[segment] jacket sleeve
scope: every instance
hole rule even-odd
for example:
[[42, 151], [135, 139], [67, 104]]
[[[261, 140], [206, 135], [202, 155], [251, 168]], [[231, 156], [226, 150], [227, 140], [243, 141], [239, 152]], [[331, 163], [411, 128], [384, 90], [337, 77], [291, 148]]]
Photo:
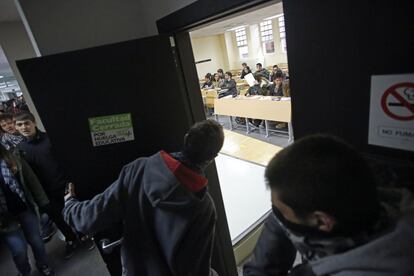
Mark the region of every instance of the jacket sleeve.
[[288, 275], [289, 270], [292, 268], [296, 254], [296, 250], [292, 243], [286, 235], [271, 213], [266, 220], [263, 231], [254, 250], [253, 259], [244, 266], [243, 271], [243, 276], [277, 276]]
[[232, 89], [236, 89], [237, 88], [236, 83], [236, 81], [232, 79], [231, 80], [228, 84], [229, 84], [227, 88], [230, 90]]
[[49, 200], [44, 190], [37, 177], [31, 168], [26, 161], [22, 158], [20, 158], [22, 174], [24, 183], [25, 185], [29, 190], [36, 204], [41, 208], [46, 206], [49, 204]]
[[90, 200], [79, 202], [76, 198], [71, 198], [65, 202], [65, 206], [62, 212], [64, 218], [67, 223], [72, 226], [78, 231], [84, 234], [93, 234], [98, 231], [107, 228], [120, 222], [123, 220], [124, 210], [125, 203], [127, 199], [127, 189], [123, 187], [130, 183], [129, 175], [127, 171], [129, 167], [124, 167], [118, 179], [102, 193]]

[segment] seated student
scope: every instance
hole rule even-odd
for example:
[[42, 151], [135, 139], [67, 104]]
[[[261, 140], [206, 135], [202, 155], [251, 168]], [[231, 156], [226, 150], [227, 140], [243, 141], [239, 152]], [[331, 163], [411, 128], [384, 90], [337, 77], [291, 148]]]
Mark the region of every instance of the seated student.
[[255, 74], [254, 76], [255, 80], [255, 84], [251, 87], [248, 90], [246, 94], [249, 96], [258, 95], [266, 96], [269, 95], [269, 89], [268, 91], [269, 82], [260, 74]]
[[36, 176], [28, 165], [19, 155], [16, 150], [13, 154], [0, 145], [0, 238], [11, 251], [15, 265], [20, 275], [25, 276], [30, 275], [31, 268], [27, 253], [28, 244], [30, 244], [36, 263], [37, 268], [42, 275], [56, 275], [50, 267], [44, 244], [40, 232], [39, 225], [38, 208], [46, 207], [49, 203], [48, 199]]
[[201, 89], [209, 89], [213, 88], [213, 86], [212, 75], [209, 73], [208, 72], [205, 76], [205, 81], [203, 85], [202, 84]]
[[225, 75], [223, 69], [219, 69], [218, 68], [217, 73], [221, 79], [225, 79]]
[[283, 76], [281, 73], [277, 73], [274, 78], [272, 84], [270, 84], [268, 88], [271, 96], [290, 97], [290, 89], [289, 80], [283, 80]]
[[277, 76], [275, 75], [281, 75], [283, 76], [283, 80], [285, 79], [285, 75], [282, 70], [277, 66], [279, 65], [274, 65], [271, 73], [269, 78], [270, 82], [273, 82], [275, 77]]
[[263, 68], [261, 63], [257, 63], [256, 65], [256, 69], [255, 74], [261, 74], [264, 78], [269, 79], [269, 72], [264, 68]]
[[207, 276], [212, 275], [210, 265], [216, 217], [214, 204], [209, 194], [207, 186], [207, 180], [204, 176], [204, 171], [217, 155], [223, 145], [224, 137], [223, 128], [218, 122], [211, 120], [205, 120], [192, 126], [184, 138], [184, 144], [182, 152], [172, 153], [161, 151], [149, 157], [140, 158], [125, 166], [122, 170], [118, 178], [107, 190], [88, 201], [79, 202], [75, 197], [73, 187], [69, 189], [64, 211], [65, 220], [79, 231], [85, 233], [93, 233], [115, 223], [123, 222], [124, 231], [121, 249], [124, 275], [133, 276], [171, 275], [184, 276]]
[[237, 93], [237, 88], [235, 80], [232, 79], [232, 73], [230, 72], [226, 72], [225, 75], [225, 79], [220, 88], [221, 88], [219, 95], [219, 98], [225, 97], [226, 96], [231, 95], [234, 97], [236, 97], [238, 92]]
[[[376, 180], [367, 163], [357, 151], [339, 139], [330, 136], [314, 135], [299, 140], [281, 151], [270, 161], [265, 172], [265, 177], [270, 188], [273, 212], [268, 218], [263, 231], [255, 248], [253, 260], [244, 266], [243, 276], [288, 275], [295, 276], [328, 275], [354, 276], [373, 275], [414, 275], [414, 212], [413, 195], [407, 190], [381, 190], [376, 188]], [[304, 261], [300, 265], [293, 267], [297, 250]]]
[[[247, 90], [246, 96], [251, 96], [258, 95], [265, 96], [269, 95], [269, 89], [268, 91], [269, 82], [260, 74], [255, 74], [254, 76], [255, 80], [255, 84]], [[255, 127], [259, 127], [262, 122], [262, 120], [252, 118], [248, 118], [249, 122]], [[240, 118], [236, 120], [237, 123], [241, 122]], [[240, 123], [243, 124], [245, 123]]]
[[82, 243], [89, 250], [94, 249], [94, 244], [91, 240], [84, 236], [79, 242], [77, 234], [72, 229], [63, 219], [62, 212], [64, 205], [64, 194], [66, 185], [70, 182], [66, 176], [65, 173], [58, 163], [53, 153], [53, 149], [47, 134], [38, 129], [33, 114], [29, 113], [21, 113], [15, 115], [16, 128], [26, 139], [17, 146], [22, 152], [25, 159], [32, 168], [38, 178], [50, 201], [50, 203], [45, 211], [49, 217], [56, 225], [65, 237], [66, 245], [64, 255], [64, 259], [68, 259], [72, 257], [77, 247]]
[[1, 135], [1, 139], [0, 142], [6, 149], [10, 149], [15, 148], [18, 144], [24, 140], [24, 137], [17, 131], [15, 127], [15, 123], [13, 119], [13, 114], [5, 113], [1, 114], [0, 115], [0, 126], [2, 131], [0, 135]]
[[216, 89], [220, 89], [224, 81], [225, 80], [221, 79], [218, 73], [215, 73], [212, 80], [213, 88]]
[[249, 66], [245, 66], [247, 67], [243, 68], [243, 72], [242, 70], [241, 77], [239, 78], [243, 79], [244, 79], [244, 78], [247, 74], [252, 73], [252, 72]]
[[[283, 77], [281, 73], [280, 72], [275, 75], [272, 85], [271, 83], [268, 88], [269, 90], [269, 95], [272, 96], [286, 97], [290, 97], [290, 91], [289, 80], [284, 80], [283, 82]], [[287, 127], [287, 124], [282, 122], [272, 122], [275, 123], [275, 127], [278, 129], [282, 129]]]

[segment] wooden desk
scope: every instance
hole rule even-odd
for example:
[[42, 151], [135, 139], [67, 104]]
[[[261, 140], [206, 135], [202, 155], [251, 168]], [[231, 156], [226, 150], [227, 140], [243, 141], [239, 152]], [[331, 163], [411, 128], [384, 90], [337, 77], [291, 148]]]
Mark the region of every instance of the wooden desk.
[[252, 96], [254, 97], [238, 96], [236, 99], [230, 96], [214, 100], [215, 115], [228, 115], [231, 123], [231, 117], [233, 116], [246, 118], [246, 124], [247, 132], [249, 132], [248, 118], [251, 118], [265, 120], [266, 136], [269, 136], [268, 121], [276, 121], [287, 122], [288, 124], [289, 141], [293, 141], [293, 135], [291, 123], [291, 101], [289, 100], [278, 101], [272, 100], [278, 97], [266, 96]]
[[217, 97], [218, 99], [218, 93], [216, 89], [201, 89], [202, 97], [203, 97], [203, 101], [206, 107], [210, 108], [214, 108], [214, 101]]

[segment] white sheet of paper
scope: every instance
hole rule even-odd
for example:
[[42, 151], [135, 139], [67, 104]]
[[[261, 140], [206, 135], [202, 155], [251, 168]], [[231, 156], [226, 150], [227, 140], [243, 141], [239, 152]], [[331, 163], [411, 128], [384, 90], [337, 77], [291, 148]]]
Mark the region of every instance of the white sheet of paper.
[[252, 73], [250, 73], [246, 75], [245, 74], [244, 78], [247, 82], [250, 87], [254, 85], [255, 81], [254, 77]]

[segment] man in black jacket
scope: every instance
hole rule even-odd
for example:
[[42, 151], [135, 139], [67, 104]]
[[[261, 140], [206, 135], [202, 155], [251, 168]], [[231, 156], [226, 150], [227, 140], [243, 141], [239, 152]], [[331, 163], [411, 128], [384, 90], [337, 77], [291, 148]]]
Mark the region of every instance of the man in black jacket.
[[[414, 202], [412, 194], [406, 189], [377, 189], [374, 176], [366, 161], [354, 149], [337, 138], [321, 135], [313, 135], [299, 140], [281, 151], [270, 161], [265, 172], [265, 177], [271, 190], [272, 207], [273, 211], [266, 221], [263, 231], [254, 251], [254, 258], [244, 266], [243, 276], [359, 276], [414, 275], [414, 250], [413, 246], [414, 236]], [[302, 257], [302, 263], [294, 267], [296, 252]]]
[[[65, 237], [66, 243], [64, 258], [69, 259], [74, 253], [74, 251], [79, 244], [77, 234], [73, 231], [71, 227], [66, 224], [61, 213], [64, 206], [64, 196], [66, 185], [70, 182], [54, 156], [51, 144], [47, 134], [37, 129], [34, 116], [30, 113], [21, 113], [14, 116], [15, 120], [16, 128], [26, 139], [17, 146], [22, 152], [24, 157], [38, 177], [50, 201], [50, 204], [45, 211]], [[86, 239], [84, 242], [89, 249], [94, 248], [93, 243]]]
[[214, 205], [207, 188], [207, 180], [202, 172], [217, 155], [223, 145], [224, 137], [222, 126], [215, 121], [208, 120], [194, 124], [185, 136], [183, 151], [176, 153], [169, 153], [161, 151], [149, 157], [137, 159], [123, 168], [118, 178], [107, 190], [88, 201], [78, 202], [71, 187], [64, 209], [65, 220], [79, 231], [83, 233], [92, 234], [117, 223], [123, 222], [122, 260], [124, 271], [123, 275], [132, 276], [153, 276], [208, 276], [212, 274], [210, 265], [216, 218], [216, 213]]

